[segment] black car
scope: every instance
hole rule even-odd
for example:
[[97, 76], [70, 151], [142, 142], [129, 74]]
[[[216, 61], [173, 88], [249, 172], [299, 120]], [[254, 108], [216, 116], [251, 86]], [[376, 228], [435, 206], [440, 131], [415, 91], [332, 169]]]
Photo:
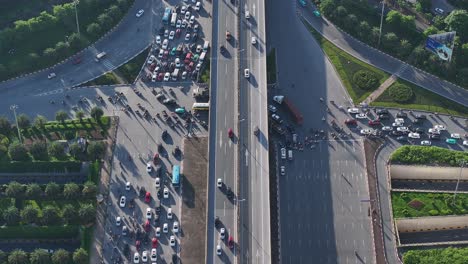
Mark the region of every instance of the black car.
[[227, 190], [227, 195], [228, 199], [232, 199], [234, 196], [234, 194], [230, 187], [228, 187]]
[[376, 111], [376, 114], [381, 115], [381, 114], [385, 114], [388, 115], [389, 113], [390, 112], [386, 109], [380, 109]]
[[165, 35], [164, 34], [165, 29], [166, 28], [162, 27], [159, 29], [159, 33], [157, 33], [161, 36]]
[[181, 6], [177, 5], [176, 4], [175, 9], [176, 13], [180, 13], [181, 9]]
[[192, 52], [196, 52], [196, 45], [197, 47], [196, 43], [192, 43], [192, 45], [191, 43], [189, 47]]
[[411, 123], [416, 124], [421, 124], [423, 120], [421, 119], [415, 119], [411, 121], [413, 122]]
[[235, 4], [235, 0], [230, 0], [231, 4]]
[[396, 138], [398, 139], [396, 140], [401, 141], [405, 141], [408, 139], [404, 136], [400, 136]]
[[417, 116], [416, 114], [416, 119], [421, 119], [422, 120], [427, 119], [426, 115], [418, 114]]
[[221, 221], [218, 216], [217, 218], [216, 216], [215, 221], [215, 227], [218, 228], [219, 228], [221, 224]]
[[227, 50], [226, 49], [224, 45], [221, 45], [220, 48], [220, 52], [223, 53]]
[[415, 131], [420, 134], [424, 134], [425, 132], [425, 130], [423, 128], [419, 127], [418, 128], [417, 127]]
[[403, 112], [398, 112], [396, 116], [398, 117], [396, 118], [407, 118], [407, 114]]
[[399, 136], [403, 135], [403, 132], [395, 130], [391, 132], [391, 135], [395, 136]]
[[196, 33], [195, 32], [192, 36], [192, 39], [195, 43], [198, 39], [198, 34]]
[[388, 119], [391, 117], [387, 114], [379, 114], [379, 119]]
[[440, 140], [440, 138], [441, 138], [439, 134], [431, 134], [430, 137], [430, 139], [436, 140]]

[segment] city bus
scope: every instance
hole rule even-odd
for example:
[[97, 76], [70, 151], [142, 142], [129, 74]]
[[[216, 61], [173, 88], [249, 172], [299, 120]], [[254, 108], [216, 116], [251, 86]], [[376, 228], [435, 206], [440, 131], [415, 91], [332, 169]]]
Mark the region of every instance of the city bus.
[[164, 24], [168, 24], [169, 22], [169, 21], [171, 14], [171, 8], [167, 7], [164, 12], [164, 14], [162, 20]]
[[178, 187], [180, 183], [180, 167], [179, 165], [175, 165], [173, 166], [172, 177], [172, 184], [174, 187]]
[[194, 103], [192, 107], [192, 110], [207, 110], [205, 111], [209, 110], [209, 103]]

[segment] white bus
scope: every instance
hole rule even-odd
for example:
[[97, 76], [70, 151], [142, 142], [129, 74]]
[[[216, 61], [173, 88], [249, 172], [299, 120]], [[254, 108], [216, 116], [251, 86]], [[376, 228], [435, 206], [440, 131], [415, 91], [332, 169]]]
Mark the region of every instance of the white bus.
[[172, 13], [171, 24], [171, 26], [176, 26], [177, 17], [177, 13]]
[[192, 110], [207, 110], [205, 111], [209, 110], [209, 103], [194, 103], [192, 107]]

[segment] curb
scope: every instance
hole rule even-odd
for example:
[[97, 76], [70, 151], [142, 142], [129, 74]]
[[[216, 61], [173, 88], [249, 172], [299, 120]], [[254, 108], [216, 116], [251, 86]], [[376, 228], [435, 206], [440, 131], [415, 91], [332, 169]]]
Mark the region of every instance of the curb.
[[[393, 233], [395, 236], [395, 240], [393, 248], [394, 248], [395, 252], [396, 259], [400, 262], [399, 263], [403, 264], [399, 257], [398, 250], [398, 246], [400, 243], [399, 233], [397, 231], [396, 224], [394, 220], [393, 212], [392, 208], [393, 208], [391, 200], [391, 180], [389, 167], [390, 163], [390, 159], [387, 159], [386, 164], [387, 181], [386, 183], [389, 188], [390, 191], [388, 193], [389, 204], [390, 224], [393, 228], [392, 228]], [[386, 142], [382, 145], [382, 149], [387, 145]], [[383, 227], [383, 219], [381, 219], [381, 224]], [[375, 153], [380, 153], [381, 149], [380, 148], [378, 152]], [[380, 197], [380, 190], [379, 192], [379, 199]], [[380, 207], [380, 203], [379, 201], [379, 205]], [[385, 243], [384, 246], [385, 248]]]
[[276, 263], [281, 263], [281, 229], [280, 218], [281, 220], [280, 213], [280, 177], [278, 171], [278, 167], [279, 163], [278, 158], [278, 148], [276, 143], [274, 146], [275, 159], [276, 163], [276, 173], [277, 195], [277, 210], [278, 238], [278, 262]]
[[65, 63], [69, 61], [74, 57], [80, 54], [81, 54], [91, 48], [94, 48], [94, 45], [101, 41], [104, 38], [114, 31], [120, 26], [124, 19], [129, 13], [129, 11], [135, 4], [135, 0], [133, 0], [133, 1], [132, 5], [128, 8], [127, 12], [122, 17], [120, 21], [112, 28], [106, 32], [106, 33], [93, 43], [83, 49], [61, 61], [49, 67], [32, 72], [23, 74], [19, 76], [8, 79], [0, 82], [0, 84], [10, 81], [11, 81], [28, 76], [34, 74], [49, 70], [57, 66]]

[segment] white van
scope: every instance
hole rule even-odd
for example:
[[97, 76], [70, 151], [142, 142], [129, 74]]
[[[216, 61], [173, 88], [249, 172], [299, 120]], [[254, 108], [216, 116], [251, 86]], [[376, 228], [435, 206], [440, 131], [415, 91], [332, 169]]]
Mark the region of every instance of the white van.
[[209, 47], [209, 41], [206, 40], [204, 43], [203, 47], [203, 51], [206, 52], [208, 51]]
[[293, 151], [292, 150], [288, 150], [288, 158], [290, 161], [293, 160]]
[[202, 52], [199, 58], [199, 62], [202, 63], [204, 60], [206, 56], [206, 52]]
[[174, 70], [172, 74], [172, 79], [173, 81], [177, 81], [179, 74], [179, 69], [178, 68], [174, 69]]
[[98, 61], [103, 58], [107, 55], [106, 52], [102, 52], [98, 54], [97, 53], [95, 60], [96, 62], [100, 62]]
[[286, 159], [286, 149], [285, 148], [281, 148], [281, 159]]
[[168, 208], [167, 211], [167, 219], [172, 219], [172, 215], [173, 217], [172, 212], [172, 208]]

